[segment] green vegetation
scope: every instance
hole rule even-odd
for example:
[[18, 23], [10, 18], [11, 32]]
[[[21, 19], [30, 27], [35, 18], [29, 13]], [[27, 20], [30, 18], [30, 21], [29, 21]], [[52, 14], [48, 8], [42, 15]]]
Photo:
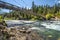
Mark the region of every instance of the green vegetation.
[[[12, 11], [8, 13], [0, 14], [0, 24], [3, 24], [5, 27], [6, 23], [4, 22], [4, 20], [51, 20], [51, 18], [54, 18], [55, 19], [57, 17], [58, 19], [60, 19], [60, 4], [55, 4], [54, 6], [51, 7], [51, 6], [48, 5], [44, 5], [44, 6], [42, 5], [42, 6], [38, 6], [34, 4], [34, 2], [32, 2], [32, 8], [31, 9], [25, 9], [26, 12], [22, 12], [22, 11]], [[48, 30], [48, 31], [43, 32], [42, 33], [40, 32], [40, 35], [42, 35], [44, 37], [45, 36], [46, 40], [50, 39], [49, 40], [57, 40], [57, 39], [60, 40], [60, 32], [55, 30]], [[6, 40], [6, 37], [11, 35], [8, 35], [8, 33], [6, 32], [3, 35], [4, 37], [3, 40]], [[35, 15], [32, 15], [32, 11], [33, 11], [33, 13], [38, 14], [38, 15], [42, 15], [42, 16], [35, 16]], [[28, 11], [30, 11], [31, 14], [30, 15]], [[44, 16], [43, 18], [42, 16]], [[27, 11], [27, 10], [29, 10]], [[1, 11], [1, 10], [0, 11]], [[27, 13], [27, 14], [26, 14]], [[0, 29], [1, 29], [1, 28]], [[7, 34], [6, 33], [7, 33]]]
[[[51, 18], [54, 18], [55, 19], [56, 16], [58, 19], [60, 19], [60, 4], [59, 3], [54, 5], [52, 7], [48, 5], [45, 5], [43, 6], [43, 5], [42, 6], [38, 6], [34, 4], [34, 2], [32, 2], [32, 6], [31, 9], [27, 9], [25, 8], [25, 10], [26, 12], [22, 12], [22, 11], [12, 11], [8, 13], [5, 13], [0, 15], [0, 20], [4, 19], [4, 20], [21, 20], [22, 19], [22, 20], [50, 20]], [[32, 11], [33, 11], [33, 13], [37, 14], [42, 16], [35, 16], [35, 15], [32, 15]], [[30, 11], [30, 13], [28, 11]], [[43, 15], [44, 17], [42, 17]], [[0, 10], [0, 11], [2, 11]], [[27, 11], [27, 10], [29, 10]], [[2, 17], [1, 16], [2, 15]], [[23, 9], [24, 10], [24, 9]], [[27, 13], [27, 14], [26, 13]], [[30, 13], [31, 13], [31, 14]]]
[[1, 14], [0, 16], [0, 22], [3, 20]]
[[51, 19], [54, 15], [52, 14], [46, 14], [46, 18], [47, 20]]

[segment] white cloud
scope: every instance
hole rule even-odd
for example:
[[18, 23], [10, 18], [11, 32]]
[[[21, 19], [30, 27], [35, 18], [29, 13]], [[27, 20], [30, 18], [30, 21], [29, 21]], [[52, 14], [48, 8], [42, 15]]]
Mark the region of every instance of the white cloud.
[[60, 3], [60, 0], [55, 0], [55, 3]]
[[57, 2], [60, 3], [60, 0]]

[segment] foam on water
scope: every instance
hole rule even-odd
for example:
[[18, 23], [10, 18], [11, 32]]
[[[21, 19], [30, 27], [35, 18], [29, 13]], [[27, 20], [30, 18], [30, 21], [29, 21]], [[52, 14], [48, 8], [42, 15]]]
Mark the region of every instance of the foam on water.
[[39, 30], [41, 29], [37, 27], [33, 27], [28, 29], [35, 30]]
[[50, 29], [59, 30], [60, 32], [60, 25], [59, 24], [60, 22], [54, 22], [52, 23], [42, 23], [41, 25], [45, 26], [45, 27]]
[[[16, 24], [19, 24], [18, 26], [22, 26], [20, 24], [28, 25], [26, 26], [30, 25], [28, 26], [34, 26], [31, 28], [29, 29], [36, 30], [43, 30], [40, 28], [42, 24], [44, 26], [46, 26], [44, 27], [50, 29], [59, 30], [60, 32], [60, 21], [51, 21], [39, 22], [41, 21], [35, 22], [37, 21], [33, 22], [35, 21], [30, 21], [18, 20], [9, 20], [5, 21], [8, 26], [10, 25], [11, 27], [11, 23], [13, 27], [15, 23]], [[32, 25], [30, 24], [28, 23], [32, 23]], [[29, 24], [24, 24], [27, 23]], [[24, 22], [26, 23], [23, 23]], [[38, 27], [38, 26], [39, 26], [40, 27]]]
[[45, 28], [41, 27], [34, 27], [27, 29], [30, 30], [35, 30], [44, 32], [45, 30]]

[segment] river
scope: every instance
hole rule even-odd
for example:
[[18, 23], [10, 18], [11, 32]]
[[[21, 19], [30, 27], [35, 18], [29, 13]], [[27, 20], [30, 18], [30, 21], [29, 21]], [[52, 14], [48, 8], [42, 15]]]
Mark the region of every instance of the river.
[[41, 25], [45, 26], [47, 28], [56, 30], [60, 31], [60, 21], [45, 21], [47, 22], [42, 22]]
[[[39, 27], [43, 27], [44, 28], [56, 30], [60, 31], [60, 21], [30, 21], [18, 20], [8, 20], [4, 22], [6, 22], [6, 23], [9, 27], [18, 26], [32, 26], [33, 28], [32, 29], [39, 29]], [[36, 27], [37, 27], [38, 28], [36, 28]]]

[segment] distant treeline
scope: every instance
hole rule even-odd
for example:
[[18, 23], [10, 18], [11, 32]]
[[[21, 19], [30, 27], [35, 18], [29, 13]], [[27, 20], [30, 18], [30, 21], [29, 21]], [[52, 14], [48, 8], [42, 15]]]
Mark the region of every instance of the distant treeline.
[[[60, 3], [58, 3], [52, 6], [47, 5], [43, 6], [42, 4], [42, 6], [38, 6], [33, 3], [35, 2], [32, 2], [32, 6], [31, 9], [27, 9], [30, 11], [31, 11], [31, 14], [33, 10], [33, 13], [40, 14], [38, 15], [43, 15], [45, 18], [45, 20], [49, 20], [53, 18], [55, 19], [56, 18], [60, 18]], [[24, 12], [20, 11], [10, 11], [12, 12], [2, 14], [1, 16], [0, 14], [0, 19], [3, 20], [1, 19], [10, 20], [12, 19], [17, 20], [44, 20], [44, 18], [40, 16], [40, 17], [33, 15], [29, 14], [30, 13], [28, 11]], [[25, 10], [27, 10], [26, 7]], [[27, 14], [25, 13], [29, 13]]]

